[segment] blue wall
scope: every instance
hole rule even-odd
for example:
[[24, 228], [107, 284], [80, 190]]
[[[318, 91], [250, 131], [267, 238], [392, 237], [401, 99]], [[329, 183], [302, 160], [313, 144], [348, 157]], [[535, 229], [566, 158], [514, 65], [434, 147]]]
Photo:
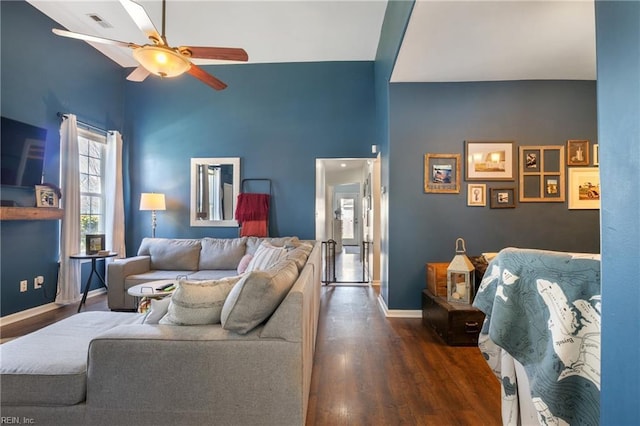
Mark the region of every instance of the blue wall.
[[[460, 194], [424, 194], [424, 153], [451, 153], [464, 155], [464, 140], [509, 140], [518, 145], [565, 145], [568, 139], [586, 139], [597, 143], [595, 81], [520, 81], [515, 82], [440, 83], [426, 84], [392, 84], [390, 88], [389, 233], [389, 282], [393, 283], [389, 292], [388, 307], [395, 309], [420, 309], [420, 300], [418, 296], [425, 285], [425, 262], [449, 262], [455, 254], [455, 241], [458, 236], [464, 238], [468, 255], [478, 255], [484, 252], [495, 252], [507, 246], [573, 251], [599, 252], [599, 210], [568, 210], [567, 203], [517, 203], [515, 209], [492, 209], [488, 207], [468, 207], [466, 185], [463, 168]], [[487, 188], [518, 187], [516, 166], [516, 180], [509, 182], [486, 182]]]
[[602, 376], [601, 425], [640, 425], [640, 322], [638, 318], [640, 307], [640, 286], [638, 279], [640, 262], [640, 167], [640, 1], [597, 1], [596, 6], [597, 60], [598, 72], [598, 120], [599, 128], [602, 195]]
[[[85, 43], [61, 38], [51, 34], [51, 28], [60, 26], [25, 2], [1, 1], [1, 60], [2, 64], [1, 87], [1, 115], [47, 129], [47, 139], [44, 182], [59, 183], [59, 125], [58, 112], [71, 112], [79, 115], [79, 119], [104, 128], [119, 129], [122, 123], [123, 89], [124, 90], [122, 69]], [[1, 305], [0, 312], [3, 316], [53, 301], [56, 290], [58, 251], [58, 221], [3, 221], [0, 230], [1, 257], [0, 288]], [[3, 187], [1, 199], [13, 199], [24, 206], [35, 206], [33, 188], [21, 189]], [[33, 290], [33, 278], [41, 274], [45, 279], [44, 290]], [[19, 282], [25, 279], [30, 283], [27, 293], [19, 293]]]
[[[376, 56], [374, 75], [376, 111], [376, 144], [380, 145], [381, 173], [381, 186], [385, 188], [389, 187], [389, 159], [390, 155], [389, 144], [389, 82], [400, 46], [415, 2], [403, 0], [390, 0], [387, 5]], [[389, 249], [389, 228], [388, 224], [389, 206], [389, 199], [384, 190], [381, 195], [380, 220], [381, 225], [380, 248], [380, 263], [381, 267], [380, 282], [380, 294], [387, 304], [389, 300], [389, 273], [388, 269]]]
[[204, 67], [230, 86], [224, 91], [216, 92], [187, 75], [174, 80], [160, 81], [152, 77], [142, 84], [128, 83], [127, 90], [125, 144], [129, 153], [128, 179], [131, 193], [127, 226], [127, 246], [130, 254], [136, 251], [141, 239], [150, 234], [150, 213], [137, 211], [140, 192], [165, 192], [168, 210], [158, 213], [157, 237], [199, 237], [206, 236], [233, 237], [238, 235], [238, 228], [189, 227], [190, 157], [241, 157], [241, 178], [268, 178], [272, 180], [273, 195], [270, 229], [272, 235], [297, 235], [302, 238], [315, 238], [315, 158], [370, 156], [370, 146], [375, 139], [375, 104], [373, 86], [373, 62], [339, 62], [335, 63], [263, 64]]

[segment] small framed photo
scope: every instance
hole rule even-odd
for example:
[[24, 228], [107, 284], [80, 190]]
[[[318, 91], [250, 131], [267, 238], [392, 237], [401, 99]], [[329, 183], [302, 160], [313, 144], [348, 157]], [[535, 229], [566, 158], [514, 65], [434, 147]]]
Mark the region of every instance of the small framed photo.
[[567, 140], [567, 166], [589, 166], [589, 140]]
[[501, 208], [515, 208], [515, 188], [490, 188], [490, 208], [494, 209]]
[[515, 180], [515, 152], [513, 146], [514, 142], [487, 142], [465, 141], [465, 153], [466, 163], [465, 176], [466, 180], [476, 180], [511, 181]]
[[85, 250], [86, 254], [97, 254], [101, 251], [105, 251], [105, 234], [87, 234], [85, 241]]
[[59, 208], [59, 198], [57, 192], [52, 188], [48, 186], [44, 185], [35, 185], [36, 207], [42, 207]]
[[486, 206], [486, 184], [467, 184], [467, 206]]
[[599, 164], [599, 144], [593, 144], [593, 164], [594, 166], [598, 166]]
[[460, 154], [429, 154], [424, 155], [424, 189], [425, 193], [460, 193]]
[[569, 168], [569, 172], [568, 183], [569, 187], [568, 194], [568, 209], [599, 209], [601, 193], [600, 185], [599, 168], [595, 167], [587, 168]]

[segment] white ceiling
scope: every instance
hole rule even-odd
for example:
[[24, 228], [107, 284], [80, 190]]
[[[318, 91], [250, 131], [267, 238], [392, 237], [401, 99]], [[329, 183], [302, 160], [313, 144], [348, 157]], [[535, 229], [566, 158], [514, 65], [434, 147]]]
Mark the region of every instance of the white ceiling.
[[[540, 79], [595, 79], [595, 24], [593, 0], [547, 1], [543, 0], [521, 1], [447, 0], [441, 1], [419, 0], [415, 4], [391, 79], [396, 82], [466, 81]], [[205, 1], [167, 0], [166, 36], [170, 45], [242, 47], [249, 53], [249, 63], [307, 62], [314, 61], [370, 61], [375, 59], [387, 2], [383, 0], [284, 0], [209, 0]], [[139, 44], [148, 42], [118, 1], [27, 0], [33, 5], [68, 30]], [[137, 66], [130, 49], [96, 43], [97, 49], [123, 67]], [[158, 30], [162, 29], [160, 0], [142, 0], [142, 4]], [[114, 27], [105, 29], [89, 18], [88, 14], [96, 14]], [[218, 63], [222, 61], [195, 60], [200, 65]], [[83, 43], [69, 38], [68, 43]]]

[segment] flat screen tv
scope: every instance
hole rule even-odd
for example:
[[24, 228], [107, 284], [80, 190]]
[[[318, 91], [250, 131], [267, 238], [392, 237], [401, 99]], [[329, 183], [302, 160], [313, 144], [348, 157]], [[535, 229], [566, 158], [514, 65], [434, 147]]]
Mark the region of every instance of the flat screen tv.
[[0, 185], [31, 187], [41, 183], [43, 171], [47, 130], [8, 118], [1, 117], [0, 129], [1, 135], [0, 146], [1, 166]]

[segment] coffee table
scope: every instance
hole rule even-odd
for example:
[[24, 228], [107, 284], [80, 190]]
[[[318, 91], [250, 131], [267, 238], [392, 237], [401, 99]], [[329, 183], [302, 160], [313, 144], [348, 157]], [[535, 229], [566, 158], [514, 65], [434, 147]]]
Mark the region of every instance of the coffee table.
[[154, 299], [160, 299], [172, 294], [175, 289], [168, 291], [157, 290], [159, 288], [172, 283], [177, 286], [178, 280], [173, 279], [171, 280], [160, 280], [152, 281], [136, 285], [131, 287], [127, 290], [128, 294], [137, 298], [138, 306], [138, 311], [142, 312], [141, 308], [145, 307], [146, 303], [144, 303], [145, 300]]

